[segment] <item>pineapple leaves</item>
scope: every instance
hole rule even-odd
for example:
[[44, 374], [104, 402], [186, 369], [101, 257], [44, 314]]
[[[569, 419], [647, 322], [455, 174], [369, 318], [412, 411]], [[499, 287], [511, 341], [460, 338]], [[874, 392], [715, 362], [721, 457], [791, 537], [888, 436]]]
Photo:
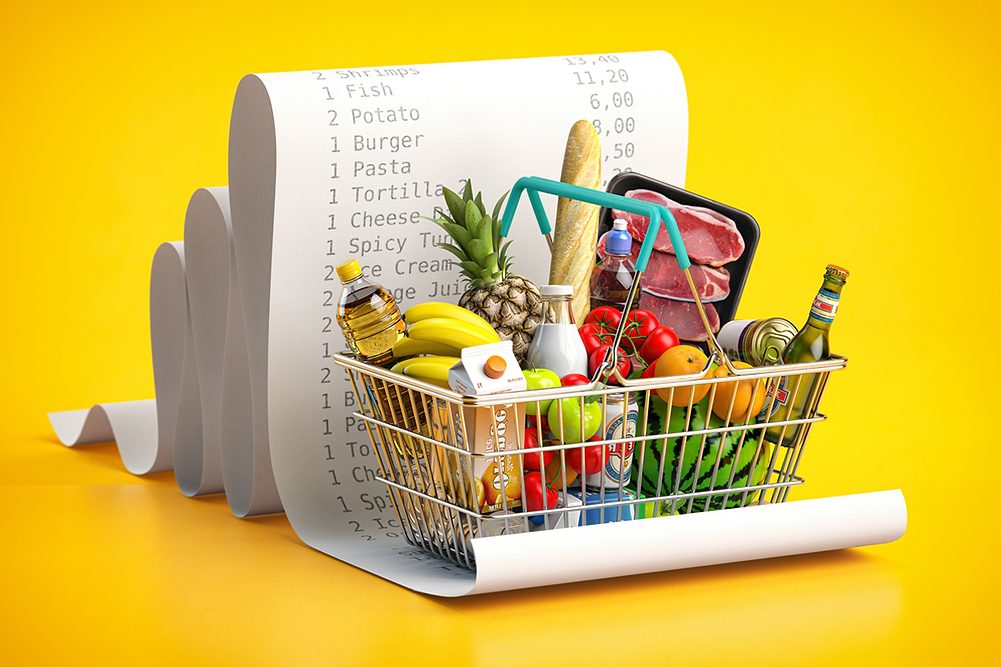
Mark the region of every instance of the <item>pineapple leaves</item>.
[[484, 266], [489, 274], [495, 279], [499, 273], [499, 269], [497, 264], [498, 256], [496, 253], [490, 253], [485, 259]]
[[460, 246], [467, 247], [473, 235], [463, 226], [453, 223], [445, 219], [439, 219], [437, 222], [453, 239], [457, 241]]
[[510, 191], [501, 196], [495, 205], [492, 214], [492, 219], [496, 220], [500, 219], [501, 211], [504, 202], [508, 195]]
[[507, 273], [511, 259], [507, 257], [508, 248], [510, 247], [512, 241], [508, 240], [503, 244], [498, 255], [498, 264], [501, 271]]
[[493, 229], [494, 227], [492, 219], [488, 216], [481, 218], [476, 235], [492, 252], [496, 247], [493, 243]]
[[490, 254], [486, 244], [480, 238], [475, 238], [470, 242], [469, 247], [470, 254], [478, 266], [483, 266], [487, 256]]
[[481, 192], [474, 192], [471, 180], [466, 179], [460, 194], [442, 185], [447, 212], [436, 207], [434, 222], [446, 232], [454, 243], [440, 242], [436, 244], [456, 258], [461, 269], [459, 273], [475, 287], [490, 287], [502, 281], [509, 270], [512, 258], [508, 254], [510, 240], [501, 247], [500, 230], [500, 216], [510, 192], [504, 194], [494, 205], [492, 214], [488, 214]]
[[446, 187], [443, 187], [443, 194], [448, 208], [454, 222], [461, 223], [465, 221], [465, 203], [461, 197], [453, 191]]
[[467, 260], [467, 254], [460, 249], [453, 245], [449, 243], [442, 242], [437, 246], [448, 251], [454, 255], [460, 262], [460, 264]]
[[464, 219], [467, 230], [472, 234], [479, 236], [478, 231], [482, 215], [479, 209], [472, 200], [466, 202], [465, 208]]

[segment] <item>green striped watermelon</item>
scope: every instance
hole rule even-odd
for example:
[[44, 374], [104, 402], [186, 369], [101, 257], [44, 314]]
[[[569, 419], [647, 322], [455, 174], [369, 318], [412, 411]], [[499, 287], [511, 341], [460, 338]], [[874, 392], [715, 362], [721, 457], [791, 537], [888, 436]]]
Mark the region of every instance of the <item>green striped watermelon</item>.
[[[762, 483], [771, 454], [770, 443], [760, 447], [760, 431], [746, 431], [741, 444], [742, 431], [730, 432], [722, 438], [718, 435], [668, 438], [646, 442], [646, 449], [641, 467], [639, 449], [635, 452], [633, 460], [633, 474], [642, 479], [642, 494], [648, 496], [656, 495], [658, 479], [663, 479], [659, 495], [742, 487]], [[659, 398], [651, 396], [646, 434], [673, 433], [707, 428], [705, 416], [709, 415], [708, 428], [724, 426], [724, 422], [709, 411], [707, 399], [694, 405], [686, 429], [686, 417], [689, 410], [686, 406], [671, 408]], [[675, 513], [704, 510], [708, 499], [710, 510], [723, 508], [723, 495], [694, 498], [689, 509], [689, 500], [677, 502]], [[748, 492], [745, 501], [742, 492], [729, 495], [725, 507], [730, 508], [752, 503], [758, 492]], [[659, 514], [669, 514], [671, 509], [669, 500], [660, 509]], [[659, 474], [662, 452], [666, 449], [662, 475]], [[701, 449], [703, 454], [696, 472], [696, 464]], [[736, 471], [731, 482], [730, 477], [735, 465]], [[713, 475], [718, 455], [719, 463]]]

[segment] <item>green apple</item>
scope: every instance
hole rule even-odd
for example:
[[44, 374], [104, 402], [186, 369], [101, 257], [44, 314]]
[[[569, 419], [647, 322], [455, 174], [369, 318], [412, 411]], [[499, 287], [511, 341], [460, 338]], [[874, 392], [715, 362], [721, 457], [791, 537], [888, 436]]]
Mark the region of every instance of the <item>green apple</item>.
[[581, 400], [577, 398], [563, 398], [559, 402], [553, 401], [548, 410], [548, 424], [553, 433], [564, 443], [580, 443], [588, 440], [597, 433], [602, 423], [602, 412], [600, 403], [584, 403], [583, 414], [583, 433], [581, 433]]
[[[561, 386], [561, 382], [559, 376], [553, 371], [543, 368], [533, 368], [522, 371], [527, 383], [526, 390], [535, 390], [556, 388]], [[546, 414], [553, 400], [544, 400], [536, 402], [529, 402], [526, 406], [526, 414], [535, 416], [537, 413], [536, 409], [538, 405], [540, 414]]]

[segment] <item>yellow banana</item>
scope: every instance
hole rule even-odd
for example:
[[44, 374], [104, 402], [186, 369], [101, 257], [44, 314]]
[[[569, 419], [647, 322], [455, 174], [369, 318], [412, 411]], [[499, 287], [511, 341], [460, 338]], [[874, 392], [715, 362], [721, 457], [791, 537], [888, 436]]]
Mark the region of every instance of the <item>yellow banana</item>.
[[440, 363], [436, 360], [446, 359], [448, 357], [428, 357], [427, 359], [435, 359], [435, 362], [428, 362], [423, 360], [407, 365], [403, 370], [404, 375], [440, 386], [448, 387], [448, 378], [449, 368], [454, 364], [448, 364]]
[[444, 366], [446, 370], [461, 360], [456, 356], [423, 356], [419, 357], [413, 357], [398, 362], [389, 369], [393, 372], [405, 374], [405, 369], [415, 364]]
[[433, 318], [449, 318], [454, 319], [478, 326], [486, 331], [488, 335], [493, 336], [497, 335], [491, 324], [485, 319], [465, 308], [445, 302], [424, 302], [408, 309], [404, 315], [405, 321], [409, 324]]
[[454, 345], [434, 341], [420, 340], [409, 337], [402, 337], [393, 346], [393, 354], [395, 358], [399, 359], [416, 355], [433, 355], [458, 356], [460, 349]]
[[408, 326], [407, 335], [411, 338], [418, 340], [437, 342], [460, 348], [499, 342], [499, 336], [494, 332], [487, 333], [483, 328], [464, 321], [451, 318], [430, 318], [413, 323]]

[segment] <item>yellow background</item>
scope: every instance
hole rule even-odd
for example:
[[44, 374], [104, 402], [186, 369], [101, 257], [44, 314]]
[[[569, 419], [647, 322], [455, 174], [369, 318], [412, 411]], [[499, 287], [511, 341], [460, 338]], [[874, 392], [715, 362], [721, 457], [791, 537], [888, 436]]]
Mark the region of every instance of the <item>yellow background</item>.
[[[996, 660], [998, 445], [994, 346], [998, 330], [999, 17], [977, 9], [982, 3], [837, 3], [837, 10], [742, 2], [505, 4], [496, 13], [476, 9], [477, 4], [245, 2], [229, 5], [175, 2], [164, 8], [96, 3], [7, 3], [0, 21], [0, 261], [3, 296], [0, 474], [0, 649], [6, 664], [124, 662], [409, 664], [591, 664], [876, 663], [988, 662]], [[139, 479], [126, 474], [111, 444], [70, 451], [54, 442], [44, 412], [152, 395], [147, 316], [147, 276], [155, 245], [180, 237], [187, 198], [197, 186], [225, 184], [229, 109], [237, 81], [246, 72], [649, 49], [671, 50], [685, 73], [691, 109], [688, 188], [752, 212], [764, 233], [740, 314], [803, 319], [827, 261], [852, 269], [833, 336], [835, 350], [851, 358], [848, 371], [832, 378], [825, 409], [833, 419], [817, 428], [802, 469], [809, 482], [794, 498], [903, 487], [911, 511], [908, 533], [896, 545], [454, 601], [420, 597], [305, 548], [281, 516], [242, 522], [230, 516], [222, 499], [185, 500], [168, 474]]]

